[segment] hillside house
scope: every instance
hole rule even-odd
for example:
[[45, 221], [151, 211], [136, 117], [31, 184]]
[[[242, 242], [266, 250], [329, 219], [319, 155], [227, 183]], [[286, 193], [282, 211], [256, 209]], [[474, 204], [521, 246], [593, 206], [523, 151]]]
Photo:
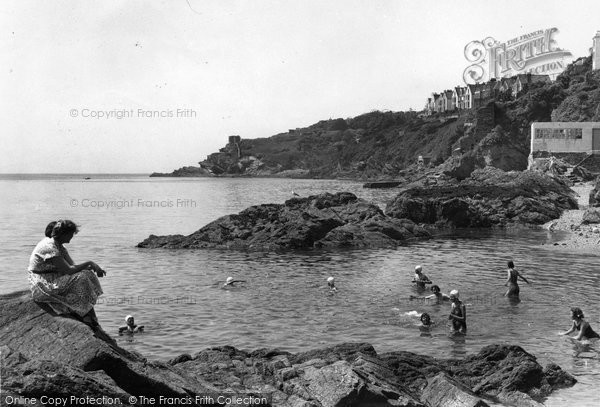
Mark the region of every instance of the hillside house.
[[548, 83], [552, 81], [548, 75], [518, 74], [512, 83], [511, 88], [513, 97], [515, 97], [529, 85], [533, 83], [540, 82], [544, 82]]
[[426, 102], [424, 110], [424, 114], [425, 116], [429, 116], [433, 114], [433, 106], [432, 99], [433, 98], [429, 97]]
[[457, 110], [457, 96], [453, 90], [447, 90], [445, 91], [446, 99], [446, 111], [452, 112], [456, 110]]
[[437, 113], [443, 112], [444, 102], [443, 103], [443, 98], [441, 94], [434, 94], [434, 111]]

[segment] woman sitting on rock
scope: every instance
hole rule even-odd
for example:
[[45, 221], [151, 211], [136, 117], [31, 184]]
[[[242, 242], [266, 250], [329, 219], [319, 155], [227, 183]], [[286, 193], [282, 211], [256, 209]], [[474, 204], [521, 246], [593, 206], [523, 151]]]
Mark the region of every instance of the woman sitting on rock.
[[40, 303], [47, 303], [56, 314], [73, 314], [84, 322], [93, 327], [99, 325], [93, 308], [102, 291], [98, 278], [107, 274], [96, 263], [89, 261], [79, 264], [74, 263], [63, 244], [69, 243], [78, 229], [77, 225], [69, 220], [60, 220], [53, 225], [49, 224], [46, 230], [46, 237], [37, 244], [31, 255], [28, 270], [33, 300]]
[[573, 323], [571, 328], [567, 331], [560, 335], [567, 335], [575, 331], [579, 331], [578, 335], [574, 338], [577, 340], [587, 340], [596, 338], [600, 338], [600, 335], [594, 331], [588, 322], [584, 320], [584, 315], [581, 309], [577, 307], [573, 307], [575, 308], [571, 308], [572, 316]]

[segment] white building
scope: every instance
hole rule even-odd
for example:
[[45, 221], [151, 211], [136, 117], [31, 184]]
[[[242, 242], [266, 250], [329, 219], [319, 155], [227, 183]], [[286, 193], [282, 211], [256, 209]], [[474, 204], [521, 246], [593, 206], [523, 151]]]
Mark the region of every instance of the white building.
[[592, 56], [592, 69], [595, 70], [600, 69], [600, 31], [597, 31], [596, 35], [593, 37]]
[[536, 122], [531, 124], [531, 157], [535, 158], [535, 153], [541, 152], [556, 153], [577, 153], [600, 154], [600, 122]]

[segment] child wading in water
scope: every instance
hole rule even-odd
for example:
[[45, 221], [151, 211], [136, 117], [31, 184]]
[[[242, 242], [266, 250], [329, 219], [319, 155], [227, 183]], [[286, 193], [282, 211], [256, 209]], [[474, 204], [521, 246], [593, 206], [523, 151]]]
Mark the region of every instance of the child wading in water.
[[429, 300], [434, 299], [436, 300], [436, 304], [440, 304], [444, 301], [450, 300], [450, 297], [448, 295], [441, 293], [440, 287], [436, 285], [434, 285], [429, 289], [434, 293], [430, 295], [418, 297], [419, 296], [412, 296], [409, 298], [414, 299], [422, 299]]
[[418, 264], [415, 268], [415, 274], [413, 280], [413, 281], [419, 289], [424, 289], [426, 286], [426, 284], [432, 284], [432, 283], [427, 276], [422, 273], [422, 266]]
[[421, 333], [420, 336], [431, 336], [431, 335], [430, 331], [433, 324], [433, 323], [429, 314], [427, 313], [423, 313], [420, 317], [421, 323], [422, 325], [418, 327]]
[[522, 276], [520, 274], [515, 268], [513, 261], [508, 261], [507, 264], [508, 268], [507, 272], [508, 276], [505, 286], [509, 287], [505, 295], [505, 296], [513, 298], [518, 298], [520, 290], [517, 282], [519, 277], [528, 284], [530, 284], [528, 280]]
[[579, 331], [578, 335], [574, 338], [577, 340], [584, 340], [588, 339], [600, 338], [600, 335], [594, 331], [588, 322], [584, 320], [584, 315], [581, 309], [577, 307], [573, 307], [575, 308], [571, 308], [572, 316], [573, 323], [571, 328], [567, 331], [560, 335], [567, 335], [575, 331]]
[[456, 290], [452, 290], [450, 293], [450, 300], [452, 301], [451, 310], [450, 314], [448, 318], [451, 322], [452, 326], [452, 332], [466, 334], [467, 329], [466, 320], [466, 308], [464, 304], [459, 300], [459, 292]]
[[124, 332], [132, 334], [139, 332], [143, 332], [144, 328], [144, 326], [139, 326], [135, 324], [134, 317], [131, 315], [126, 315], [125, 320], [127, 325], [119, 327], [119, 333], [121, 336]]
[[334, 277], [329, 277], [327, 280], [327, 284], [330, 291], [330, 292], [334, 292], [338, 290], [337, 289], [335, 286], [335, 281]]

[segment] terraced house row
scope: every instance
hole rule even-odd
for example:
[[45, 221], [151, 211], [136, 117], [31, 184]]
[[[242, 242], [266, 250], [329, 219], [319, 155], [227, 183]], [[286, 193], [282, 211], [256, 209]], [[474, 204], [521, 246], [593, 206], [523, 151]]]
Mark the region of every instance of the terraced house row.
[[493, 99], [508, 100], [514, 98], [528, 86], [532, 83], [539, 82], [551, 82], [551, 78], [547, 75], [521, 74], [510, 78], [492, 79], [488, 82], [479, 84], [468, 85], [464, 87], [458, 86], [452, 89], [442, 91], [441, 93], [433, 93], [427, 100], [424, 111], [426, 115], [431, 115], [435, 113], [457, 113], [462, 110], [466, 110], [480, 107]]

